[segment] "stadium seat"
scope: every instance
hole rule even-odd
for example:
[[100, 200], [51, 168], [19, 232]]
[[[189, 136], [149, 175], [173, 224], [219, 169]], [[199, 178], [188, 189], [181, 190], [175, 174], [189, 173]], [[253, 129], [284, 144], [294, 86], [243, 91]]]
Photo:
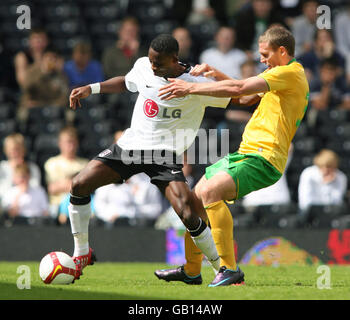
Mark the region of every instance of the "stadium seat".
[[253, 211], [253, 215], [256, 222], [259, 226], [266, 227], [275, 227], [279, 228], [282, 227], [286, 227], [286, 225], [281, 225], [281, 221], [287, 221], [287, 218], [298, 213], [297, 207], [293, 202], [289, 204], [262, 205], [257, 207]]
[[79, 6], [78, 6], [72, 2], [65, 2], [63, 3], [49, 3], [45, 4], [44, 10], [47, 21], [51, 21], [55, 20], [57, 21], [61, 21], [68, 18], [77, 18], [81, 15], [80, 11]]
[[18, 128], [17, 123], [15, 119], [8, 119], [8, 120], [0, 122], [0, 137], [3, 138], [8, 135], [12, 133], [16, 132], [17, 128]]
[[296, 141], [305, 138], [303, 137], [307, 137], [309, 135], [308, 130], [307, 124], [304, 122], [302, 122], [299, 127], [294, 137], [294, 141]]
[[38, 135], [35, 139], [33, 145], [33, 149], [37, 154], [49, 151], [53, 153], [59, 153], [58, 144], [57, 146], [58, 140], [58, 138], [56, 134], [50, 134], [45, 133]]
[[316, 152], [319, 148], [321, 144], [320, 140], [316, 137], [311, 136], [307, 137], [303, 137], [302, 139], [297, 139], [294, 143], [294, 152], [297, 152], [301, 154], [312, 154]]
[[10, 103], [0, 103], [0, 118], [1, 120], [12, 119], [15, 117], [16, 111], [16, 106]]
[[111, 135], [106, 135], [101, 137], [97, 135], [83, 136], [80, 140], [80, 148], [79, 153], [84, 157], [89, 159], [92, 158], [105, 149], [113, 143], [113, 135], [109, 134]]
[[113, 36], [116, 40], [117, 33], [117, 29], [118, 31], [120, 25], [120, 21], [118, 20], [114, 20], [113, 18], [113, 21], [103, 22], [97, 21], [91, 25], [90, 24], [89, 28], [92, 38], [100, 36], [103, 37], [108, 36], [108, 38], [112, 38]]
[[339, 122], [339, 123], [348, 121], [349, 119], [350, 121], [350, 112], [347, 110], [333, 110], [329, 111], [329, 119]]
[[163, 4], [159, 3], [149, 4], [139, 4], [134, 6], [132, 10], [133, 11], [135, 16], [142, 22], [159, 21], [167, 18], [167, 12], [165, 7]]
[[338, 219], [342, 216], [348, 215], [348, 209], [346, 205], [312, 205], [305, 214], [306, 216], [306, 223], [312, 227], [323, 228], [328, 228], [332, 227], [333, 220]]
[[158, 21], [155, 23], [144, 22], [142, 25], [142, 29], [140, 31], [144, 41], [145, 42], [151, 41], [154, 37], [155, 35], [163, 33], [171, 33], [174, 28], [175, 24], [174, 22], [168, 20]]
[[61, 120], [51, 120], [49, 121], [41, 121], [37, 123], [32, 123], [28, 125], [26, 132], [31, 136], [35, 137], [35, 136], [43, 134], [58, 135], [60, 130], [65, 126], [65, 121]]
[[289, 166], [288, 171], [298, 173], [300, 174], [302, 170], [309, 166], [313, 164], [313, 159], [314, 155], [313, 153], [305, 155], [299, 154], [300, 153], [295, 153], [293, 156], [292, 161], [291, 161]]
[[118, 20], [122, 18], [124, 13], [123, 9], [118, 6], [117, 3], [108, 4], [104, 4], [100, 5], [95, 3], [96, 4], [86, 6], [84, 7], [83, 12], [84, 16], [89, 20], [96, 21], [101, 21], [101, 19], [110, 21], [113, 20]]
[[45, 107], [40, 107], [30, 108], [28, 112], [28, 121], [34, 121], [36, 122], [40, 120], [48, 120], [64, 119], [65, 115], [65, 111], [64, 108], [60, 107], [52, 106], [43, 106]]
[[338, 137], [345, 138], [349, 138], [350, 140], [350, 123], [342, 123], [336, 127], [336, 131], [335, 131]]
[[343, 158], [350, 155], [350, 138], [345, 140], [341, 139], [337, 137], [332, 137], [325, 143], [324, 147], [332, 150], [342, 157]]
[[57, 144], [58, 138], [56, 134], [40, 134], [34, 139], [31, 157], [42, 170], [43, 172], [44, 164], [50, 157], [57, 156], [59, 153], [59, 149]]
[[50, 22], [46, 25], [46, 29], [50, 36], [54, 38], [63, 34], [66, 34], [67, 37], [82, 35], [84, 35], [88, 38], [88, 32], [87, 32], [85, 24], [83, 20], [78, 18], [72, 19], [73, 18], [68, 18], [60, 21], [56, 21]]
[[241, 202], [236, 202], [232, 204], [227, 204], [233, 217], [239, 216], [245, 214], [246, 212], [244, 207]]
[[337, 229], [349, 229], [350, 227], [350, 215], [349, 214], [335, 218], [331, 221], [331, 227]]

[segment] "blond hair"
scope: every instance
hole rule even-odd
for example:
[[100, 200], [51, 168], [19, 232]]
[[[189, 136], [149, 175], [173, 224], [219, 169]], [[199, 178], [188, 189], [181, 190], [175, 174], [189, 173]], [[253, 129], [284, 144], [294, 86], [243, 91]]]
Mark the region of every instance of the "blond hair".
[[59, 138], [64, 134], [74, 138], [75, 138], [77, 141], [79, 137], [78, 132], [76, 128], [72, 126], [67, 126], [63, 128], [62, 128], [59, 133]]
[[284, 27], [280, 25], [274, 25], [269, 28], [261, 35], [259, 39], [259, 43], [262, 42], [266, 42], [275, 50], [282, 46], [285, 48], [290, 56], [294, 57], [295, 47], [295, 39], [292, 33]]
[[7, 153], [6, 151], [11, 143], [13, 143], [23, 148], [24, 151], [26, 151], [25, 140], [24, 136], [22, 134], [18, 133], [14, 133], [5, 137], [3, 144], [3, 149], [5, 154]]
[[328, 149], [322, 149], [314, 158], [314, 164], [318, 166], [319, 167], [327, 167], [338, 168], [339, 164], [339, 158], [337, 154], [333, 151]]
[[19, 174], [29, 176], [30, 174], [30, 169], [26, 162], [19, 164], [14, 168], [14, 174]]

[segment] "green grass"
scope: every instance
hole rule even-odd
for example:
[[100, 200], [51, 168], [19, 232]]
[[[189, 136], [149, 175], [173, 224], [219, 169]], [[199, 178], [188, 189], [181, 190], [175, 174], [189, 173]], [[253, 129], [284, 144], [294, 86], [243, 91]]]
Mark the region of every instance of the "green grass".
[[[165, 299], [178, 300], [233, 300], [237, 299], [282, 300], [334, 300], [350, 300], [350, 266], [330, 266], [331, 272], [331, 289], [317, 289], [317, 278], [321, 276], [317, 272], [317, 266], [286, 266], [274, 267], [240, 266], [245, 273], [245, 286], [236, 286], [212, 288], [207, 287], [214, 275], [210, 267], [203, 267], [202, 274], [204, 282], [201, 286], [191, 286], [178, 282], [168, 283], [157, 279], [153, 274], [155, 269], [168, 267], [164, 264], [148, 263], [97, 263], [84, 269], [84, 274], [80, 280], [70, 285], [45, 285], [38, 276], [38, 262], [0, 262], [0, 299], [12, 300], [33, 299], [37, 300], [46, 299], [78, 299], [87, 300], [92, 299], [97, 300], [101, 299], [108, 300], [112, 299], [123, 300], [161, 300]], [[29, 266], [31, 273], [31, 289], [17, 289], [17, 279], [22, 275], [16, 272], [20, 264]]]

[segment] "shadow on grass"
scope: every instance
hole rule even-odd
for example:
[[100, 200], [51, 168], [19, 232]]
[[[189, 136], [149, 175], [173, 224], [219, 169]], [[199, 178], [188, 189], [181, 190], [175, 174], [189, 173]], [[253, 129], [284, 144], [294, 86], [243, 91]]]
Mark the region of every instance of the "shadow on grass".
[[83, 291], [76, 289], [73, 290], [65, 286], [34, 286], [32, 285], [30, 289], [18, 289], [15, 284], [3, 283], [0, 282], [0, 300], [163, 300], [164, 298], [155, 297], [149, 296], [143, 296], [127, 295], [118, 293], [86, 291]]

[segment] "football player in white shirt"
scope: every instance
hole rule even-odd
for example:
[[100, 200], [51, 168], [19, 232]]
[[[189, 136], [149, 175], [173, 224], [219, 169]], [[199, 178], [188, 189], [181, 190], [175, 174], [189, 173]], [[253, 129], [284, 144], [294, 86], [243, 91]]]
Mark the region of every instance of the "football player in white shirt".
[[[92, 160], [88, 164], [72, 181], [69, 211], [72, 232], [74, 240], [74, 252], [73, 257], [76, 264], [79, 278], [84, 267], [93, 263], [95, 258], [88, 241], [88, 227], [90, 216], [90, 194], [100, 187], [112, 183], [123, 182], [135, 174], [143, 172], [150, 176], [151, 182], [155, 184], [169, 201], [189, 232], [195, 244], [207, 257], [215, 270], [219, 270], [219, 257], [210, 230], [200, 216], [205, 216], [205, 211], [201, 202], [197, 201], [187, 185], [182, 170], [182, 165], [173, 160], [178, 157], [191, 145], [195, 138], [203, 117], [206, 106], [225, 108], [231, 99], [196, 95], [165, 101], [158, 97], [158, 89], [168, 83], [167, 78], [177, 78], [192, 82], [208, 82], [208, 78], [191, 76], [189, 72], [191, 67], [178, 62], [178, 43], [172, 36], [162, 34], [152, 40], [147, 57], [139, 58], [130, 72], [125, 76], [118, 76], [103, 82], [85, 86], [72, 90], [70, 97], [70, 107], [74, 109], [81, 105], [79, 100], [87, 97], [91, 94], [104, 93], [120, 93], [127, 90], [139, 93], [134, 109], [130, 126], [119, 140]], [[187, 276], [184, 269], [174, 275], [175, 280], [198, 284], [202, 283], [201, 275]], [[186, 129], [186, 136], [181, 135]]]

